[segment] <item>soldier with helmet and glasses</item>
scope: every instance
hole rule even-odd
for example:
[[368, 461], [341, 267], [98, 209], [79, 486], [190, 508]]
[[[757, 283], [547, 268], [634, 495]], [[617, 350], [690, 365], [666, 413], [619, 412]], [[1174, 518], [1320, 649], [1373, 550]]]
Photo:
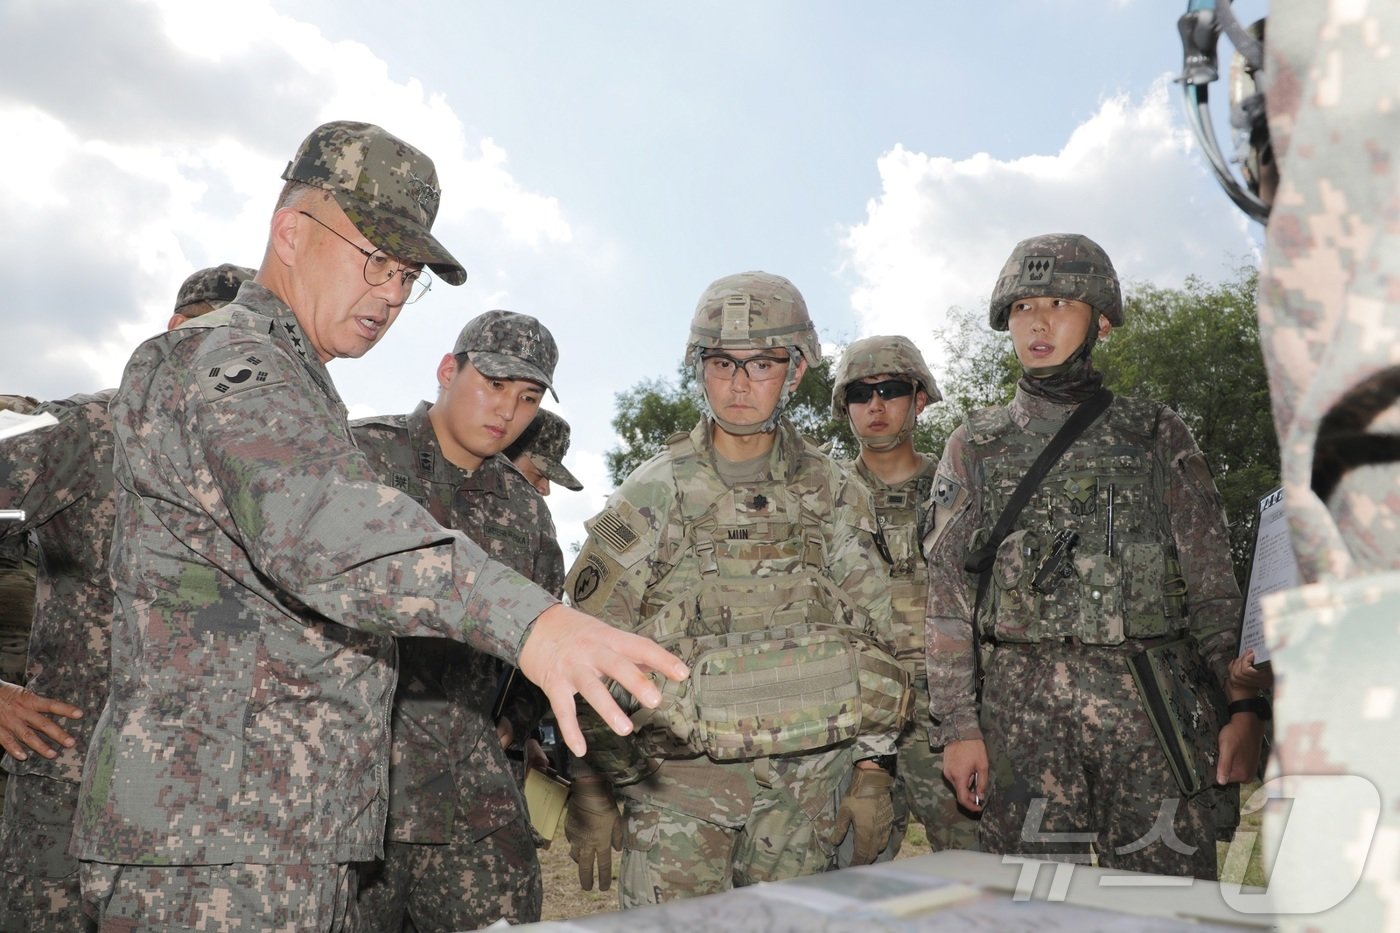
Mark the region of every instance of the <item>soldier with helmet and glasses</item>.
[[922, 824], [933, 849], [977, 849], [977, 824], [972, 814], [959, 810], [955, 795], [942, 775], [942, 757], [929, 743], [927, 674], [925, 668], [924, 623], [928, 576], [920, 545], [932, 522], [931, 492], [937, 460], [915, 449], [914, 432], [918, 417], [929, 403], [941, 400], [941, 393], [918, 347], [905, 336], [872, 336], [849, 344], [838, 363], [832, 389], [833, 416], [848, 419], [861, 449], [855, 459], [842, 463], [871, 489], [877, 518], [890, 559], [892, 620], [896, 636], [896, 657], [910, 673], [914, 697], [914, 719], [899, 738], [894, 803], [896, 816], [889, 841], [879, 857], [882, 862], [898, 854], [911, 814]]
[[620, 904], [627, 908], [818, 872], [834, 867], [836, 846], [851, 833], [856, 863], [870, 863], [889, 840], [894, 743], [907, 718], [908, 676], [893, 657], [888, 574], [867, 489], [802, 436], [785, 416], [786, 405], [820, 349], [804, 300], [792, 283], [774, 274], [751, 272], [720, 278], [703, 293], [693, 318], [685, 357], [703, 391], [708, 414], [688, 433], [673, 435], [661, 452], [633, 472], [586, 527], [590, 534], [564, 585], [577, 606], [623, 629], [647, 634], [691, 664], [693, 680], [681, 689], [666, 688], [661, 707], [634, 713], [635, 734], [619, 739], [596, 727], [590, 734], [585, 774], [577, 772], [565, 830], [585, 889], [591, 888], [595, 865], [603, 888], [610, 884], [611, 848], [621, 848]]
[[[986, 851], [1087, 863], [1093, 853], [1103, 867], [1216, 879], [1215, 821], [1209, 786], [1248, 779], [1256, 768], [1261, 729], [1254, 709], [1225, 712], [1221, 687], [1236, 701], [1256, 693], [1232, 680], [1241, 592], [1233, 575], [1222, 503], [1205, 460], [1179, 415], [1158, 402], [1112, 396], [1092, 362], [1093, 346], [1124, 320], [1119, 280], [1105, 251], [1084, 235], [1052, 234], [1025, 239], [1015, 247], [999, 275], [990, 303], [991, 328], [1009, 332], [1023, 372], [1012, 403], [971, 412], [949, 439], [934, 481], [935, 523], [929, 539], [928, 674], [935, 744], [944, 745], [944, 770], [965, 808], [982, 811], [979, 836]], [[1187, 772], [1206, 787], [1187, 795], [1159, 740], [1131, 672], [1138, 659], [1164, 656], [1186, 660], [1180, 677], [1228, 715], [1222, 727], [1206, 721], [1191, 739], [1210, 751], [1211, 773]], [[979, 684], [980, 657], [989, 649], [984, 682]]]

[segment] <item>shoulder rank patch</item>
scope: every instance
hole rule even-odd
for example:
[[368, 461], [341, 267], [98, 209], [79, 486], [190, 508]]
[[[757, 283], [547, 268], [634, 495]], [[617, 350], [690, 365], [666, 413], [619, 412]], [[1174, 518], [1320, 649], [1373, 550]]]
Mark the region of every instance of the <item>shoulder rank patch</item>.
[[244, 352], [225, 361], [215, 361], [204, 364], [207, 368], [198, 376], [198, 383], [206, 401], [213, 402], [231, 397], [254, 388], [264, 388], [281, 384], [284, 380], [270, 369], [262, 357], [254, 353]]

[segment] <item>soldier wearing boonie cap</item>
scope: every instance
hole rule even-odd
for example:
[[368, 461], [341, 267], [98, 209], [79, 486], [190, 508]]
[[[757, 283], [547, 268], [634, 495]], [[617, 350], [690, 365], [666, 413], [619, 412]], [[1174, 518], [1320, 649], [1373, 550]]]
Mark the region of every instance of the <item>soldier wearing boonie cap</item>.
[[[503, 919], [515, 924], [539, 920], [542, 902], [542, 880], [531, 829], [504, 746], [525, 738], [548, 705], [540, 691], [524, 681], [505, 702], [496, 695], [506, 669], [497, 659], [462, 644], [409, 637], [399, 644], [400, 678], [393, 702], [389, 808], [384, 858], [373, 867], [362, 867], [357, 909], [366, 929], [398, 930], [410, 920], [419, 933], [440, 933], [485, 927]], [[371, 417], [351, 423], [354, 439], [381, 480], [420, 501], [440, 524], [466, 534], [492, 556], [552, 593], [561, 593], [565, 566], [548, 508], [502, 453], [534, 422], [545, 387], [550, 387], [559, 353], [551, 332], [532, 316], [497, 309], [477, 316], [465, 326], [437, 367], [438, 397], [407, 414]]]
[[378, 482], [350, 436], [346, 412], [325, 364], [337, 357], [360, 357], [378, 342], [403, 308], [427, 289], [425, 269], [452, 285], [465, 281], [464, 269], [431, 232], [441, 193], [431, 158], [371, 123], [335, 121], [312, 130], [288, 165], [256, 279], [243, 284], [234, 303], [144, 343], [132, 356], [110, 408], [118, 452], [113, 460], [118, 490], [111, 576], [119, 608], [112, 625], [112, 698], [94, 732], [73, 839], [89, 915], [150, 927], [198, 918], [211, 925], [342, 930], [353, 918], [356, 878], [353, 865], [381, 855], [386, 812], [387, 710], [395, 680], [393, 635], [451, 638], [518, 664], [527, 677], [548, 684], [565, 738], [581, 747], [572, 698], [582, 692], [614, 725], [626, 722], [599, 676], [611, 677], [652, 704], [660, 697], [638, 664], [684, 678], [686, 668], [646, 639], [627, 637], [570, 608], [489, 556], [465, 535], [443, 529], [413, 498]]
[[582, 491], [583, 485], [562, 462], [570, 447], [571, 429], [567, 421], [552, 411], [541, 409], [532, 424], [511, 447], [506, 450], [505, 454], [542, 496], [549, 496], [551, 482], [558, 483], [565, 488], [574, 491]]

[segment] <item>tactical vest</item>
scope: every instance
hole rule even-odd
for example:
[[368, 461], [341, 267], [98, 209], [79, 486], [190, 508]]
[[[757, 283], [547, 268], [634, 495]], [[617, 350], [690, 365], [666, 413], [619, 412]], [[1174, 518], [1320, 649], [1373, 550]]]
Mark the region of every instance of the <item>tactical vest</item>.
[[[1126, 639], [1149, 639], [1173, 634], [1186, 628], [1186, 592], [1164, 501], [1166, 479], [1153, 453], [1160, 404], [1121, 397], [1077, 440], [1048, 473], [999, 548], [993, 567], [982, 631], [998, 642], [1028, 643], [1073, 637], [1092, 645], [1118, 645]], [[983, 469], [983, 527], [975, 534], [973, 550], [986, 539], [1011, 495], [1054, 430], [1033, 434], [1016, 425], [1005, 408], [989, 408], [972, 413], [967, 420], [969, 444]]]
[[[895, 656], [915, 678], [925, 677], [926, 661], [924, 632], [928, 582], [928, 570], [921, 549], [921, 543], [927, 530], [934, 464], [925, 464], [925, 469], [895, 490], [871, 482], [873, 505], [890, 562], [892, 613]], [[853, 461], [849, 469], [857, 469]]]
[[640, 632], [678, 654], [691, 667], [691, 678], [679, 684], [662, 681], [662, 706], [634, 714], [638, 740], [647, 755], [685, 758], [702, 752], [720, 761], [799, 753], [827, 747], [870, 732], [899, 732], [909, 715], [908, 675], [875, 639], [869, 615], [826, 576], [826, 521], [802, 507], [801, 489], [773, 480], [724, 488], [696, 479], [706, 464], [688, 435], [669, 440], [684, 535], [672, 554], [658, 557], [674, 569], [683, 561], [695, 561], [700, 581], [659, 604], [643, 602]]

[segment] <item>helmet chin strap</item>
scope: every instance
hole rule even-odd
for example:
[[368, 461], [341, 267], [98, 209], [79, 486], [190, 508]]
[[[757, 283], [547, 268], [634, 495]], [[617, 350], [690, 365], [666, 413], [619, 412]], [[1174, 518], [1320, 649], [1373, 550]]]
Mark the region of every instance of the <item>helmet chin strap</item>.
[[917, 417], [915, 401], [920, 390], [916, 388], [915, 394], [911, 397], [902, 426], [896, 434], [888, 437], [873, 437], [869, 438], [859, 433], [855, 428], [854, 420], [851, 419], [852, 430], [856, 435], [861, 447], [877, 453], [884, 452], [896, 448], [912, 435], [913, 428]]
[[[774, 409], [768, 418], [761, 423], [744, 425], [734, 423], [719, 416], [715, 411], [709, 400], [708, 391], [702, 388], [703, 407], [706, 415], [728, 433], [737, 436], [746, 436], [775, 431], [793, 392], [792, 382], [798, 365], [799, 351], [795, 348], [787, 348], [789, 352], [787, 371], [783, 379], [783, 387]], [[700, 386], [704, 386], [703, 362], [698, 351], [695, 355], [694, 369], [696, 378]]]

